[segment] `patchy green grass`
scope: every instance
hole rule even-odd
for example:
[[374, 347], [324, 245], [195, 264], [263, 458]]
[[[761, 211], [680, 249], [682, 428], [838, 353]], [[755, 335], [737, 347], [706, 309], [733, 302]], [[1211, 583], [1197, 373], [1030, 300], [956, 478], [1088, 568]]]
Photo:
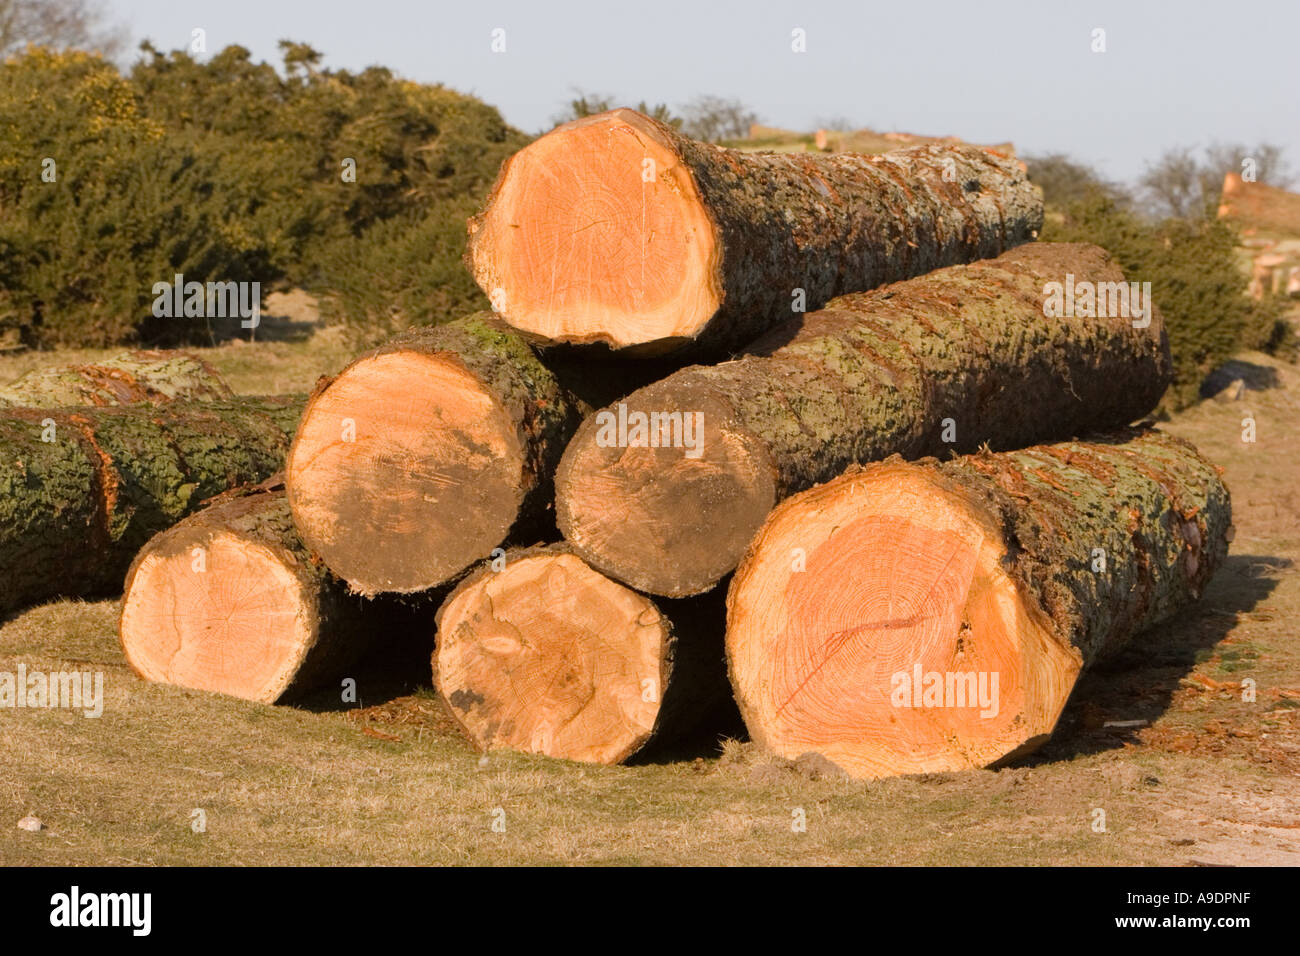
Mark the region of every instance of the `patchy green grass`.
[[[1151, 634], [1114, 666], [1086, 677], [1050, 745], [1015, 768], [862, 782], [844, 781], [816, 764], [773, 759], [740, 741], [684, 762], [605, 768], [508, 753], [480, 756], [455, 735], [428, 685], [399, 697], [375, 676], [359, 673], [360, 704], [352, 710], [272, 707], [142, 682], [127, 669], [116, 640], [116, 603], [66, 601], [28, 610], [0, 626], [0, 669], [90, 669], [104, 672], [106, 701], [99, 719], [59, 710], [0, 710], [0, 864], [785, 864], [1151, 864], [1300, 862], [1294, 835], [1300, 819], [1300, 659], [1294, 623], [1300, 619], [1300, 496], [1295, 449], [1300, 448], [1300, 373], [1260, 356], [1244, 358], [1276, 368], [1280, 384], [1233, 403], [1203, 402], [1168, 424], [1222, 465], [1234, 497], [1237, 533], [1230, 559], [1199, 606]], [[342, 364], [313, 339], [218, 348], [206, 354], [246, 392], [301, 389], [305, 379]], [[27, 813], [41, 818], [47, 829], [32, 834], [14, 826]], [[1241, 418], [1256, 418], [1258, 443], [1241, 442]], [[1106, 720], [1146, 720], [1141, 728], [1105, 728]], [[1242, 699], [1246, 676], [1257, 682], [1255, 700]]]

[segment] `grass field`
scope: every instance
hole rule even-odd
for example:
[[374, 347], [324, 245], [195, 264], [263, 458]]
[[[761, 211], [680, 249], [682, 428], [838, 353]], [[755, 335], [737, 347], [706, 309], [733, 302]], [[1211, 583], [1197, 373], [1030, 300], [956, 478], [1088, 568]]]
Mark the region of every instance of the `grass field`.
[[[105, 673], [105, 712], [95, 719], [67, 710], [0, 710], [0, 864], [518, 864], [541, 863], [648, 864], [1300, 864], [1300, 573], [1300, 370], [1251, 353], [1238, 369], [1251, 386], [1239, 402], [1203, 401], [1166, 425], [1221, 465], [1233, 495], [1236, 533], [1229, 559], [1198, 606], [1141, 639], [1123, 659], [1085, 678], [1049, 746], [1014, 768], [862, 782], [845, 781], [815, 761], [785, 763], [736, 740], [682, 762], [605, 769], [509, 753], [477, 754], [453, 734], [430, 687], [402, 688], [359, 674], [360, 701], [349, 710], [273, 707], [141, 682], [126, 668], [115, 635], [116, 601], [66, 601], [28, 610], [0, 624], [0, 670], [96, 669]], [[301, 391], [342, 364], [348, 350], [326, 333], [204, 351], [240, 392]], [[0, 384], [40, 362], [68, 361], [71, 353], [0, 357]], [[1255, 702], [1242, 701], [1241, 682], [1249, 676], [1258, 684]], [[1256, 420], [1257, 442], [1242, 442], [1242, 418]], [[38, 833], [15, 827], [29, 813], [46, 824]], [[1136, 721], [1141, 728], [1107, 728], [1106, 721]]]

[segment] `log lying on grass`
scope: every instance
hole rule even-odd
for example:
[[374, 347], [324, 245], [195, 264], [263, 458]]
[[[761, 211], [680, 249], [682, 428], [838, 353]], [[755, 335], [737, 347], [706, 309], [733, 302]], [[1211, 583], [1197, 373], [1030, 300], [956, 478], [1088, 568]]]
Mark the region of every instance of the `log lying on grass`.
[[623, 393], [607, 373], [579, 382], [582, 371], [571, 355], [556, 364], [565, 380], [558, 379], [516, 332], [490, 313], [480, 313], [440, 326], [413, 330], [357, 359], [311, 398], [289, 456], [286, 478], [294, 519], [306, 544], [360, 593], [414, 593], [442, 584], [489, 554], [510, 535], [520, 540], [553, 534], [553, 473], [564, 446], [580, 420], [584, 406], [571, 392], [608, 397]]
[[13, 409], [0, 412], [0, 612], [59, 596], [86, 597], [118, 592], [130, 561], [148, 538], [196, 510], [205, 500], [238, 485], [264, 480], [281, 468], [302, 398], [245, 399], [237, 402], [51, 410]]
[[181, 351], [137, 351], [123, 353], [100, 363], [51, 367], [32, 371], [10, 385], [0, 388], [0, 408], [13, 407], [51, 408], [56, 407], [125, 405], [183, 400], [192, 401], [230, 400], [234, 395], [215, 370], [200, 358]]
[[960, 458], [944, 463], [891, 460], [856, 470], [780, 503], [756, 537], [733, 580], [728, 597], [727, 654], [736, 699], [753, 738], [787, 758], [815, 750], [859, 778], [989, 766], [1030, 751], [1048, 738], [1082, 668], [1124, 646], [1131, 637], [1195, 600], [1226, 554], [1231, 503], [1215, 467], [1182, 440], [1151, 432], [1104, 442], [1066, 443]]
[[368, 601], [353, 595], [306, 551], [295, 533], [284, 491], [268, 487], [213, 504], [151, 539], [134, 561], [127, 577], [118, 633], [131, 669], [147, 680], [271, 703], [301, 694], [346, 675], [377, 636]]
[[597, 573], [562, 545], [507, 551], [502, 559], [479, 568], [458, 585], [438, 612], [438, 639], [433, 661], [434, 683], [452, 715], [479, 750], [502, 748], [610, 765], [642, 752], [652, 740], [662, 744], [703, 729], [727, 728], [726, 713], [733, 712], [721, 645], [722, 603], [713, 596], [693, 601], [656, 603]]
[[1016, 248], [996, 259], [943, 270], [868, 293], [849, 295], [756, 343], [748, 356], [718, 366], [686, 368], [585, 419], [563, 456], [556, 478], [556, 517], [565, 537], [592, 566], [642, 591], [674, 597], [704, 592], [735, 567], [745, 547], [776, 502], [858, 463], [900, 454], [909, 458], [974, 450], [987, 441], [997, 450], [1126, 425], [1151, 411], [1170, 380], [1168, 347], [1158, 312], [1144, 317], [1044, 316], [1046, 283], [1123, 283], [1105, 251], [1090, 245], [1037, 243]]
[[1014, 161], [972, 146], [920, 146], [878, 155], [839, 154], [832, 156], [746, 152], [696, 142], [636, 111], [619, 109], [567, 123], [507, 159], [483, 212], [470, 220], [467, 258], [477, 281], [512, 325], [547, 342], [602, 343], [649, 352], [690, 349], [697, 354], [719, 354], [753, 340], [796, 308], [816, 309], [834, 295], [863, 290], [960, 262], [990, 257], [1034, 237], [1043, 217], [1041, 193]]

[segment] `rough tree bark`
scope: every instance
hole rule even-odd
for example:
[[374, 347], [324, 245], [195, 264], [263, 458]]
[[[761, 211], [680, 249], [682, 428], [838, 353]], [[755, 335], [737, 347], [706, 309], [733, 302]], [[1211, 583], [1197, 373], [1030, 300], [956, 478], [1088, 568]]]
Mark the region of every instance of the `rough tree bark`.
[[69, 365], [34, 370], [0, 390], [0, 407], [52, 407], [125, 405], [183, 400], [191, 401], [230, 400], [234, 395], [214, 369], [198, 357], [180, 351], [129, 351], [97, 364]]
[[347, 675], [378, 635], [369, 601], [353, 595], [307, 552], [295, 532], [283, 488], [270, 484], [217, 502], [152, 538], [135, 559], [126, 578], [119, 633], [129, 665], [144, 679], [270, 703], [285, 700]]
[[1031, 243], [987, 261], [949, 268], [870, 292], [846, 296], [759, 341], [744, 358], [714, 366], [685, 368], [584, 420], [564, 454], [556, 478], [558, 523], [565, 537], [592, 566], [640, 590], [675, 597], [704, 592], [735, 567], [745, 547], [775, 502], [841, 472], [846, 466], [898, 453], [909, 458], [974, 450], [986, 442], [998, 450], [1125, 425], [1151, 411], [1170, 381], [1168, 344], [1158, 312], [1146, 317], [1044, 316], [1045, 285], [1050, 282], [1122, 283], [1124, 278], [1103, 250], [1089, 245]]
[[475, 278], [510, 324], [546, 342], [601, 343], [648, 353], [677, 351], [714, 357], [747, 343], [800, 308], [816, 309], [835, 295], [870, 288], [957, 263], [994, 256], [1035, 236], [1043, 217], [1041, 193], [1014, 161], [973, 146], [918, 146], [881, 155], [748, 153], [693, 141], [636, 111], [620, 109], [567, 123], [507, 159], [483, 212], [470, 220], [467, 259]]
[[722, 651], [722, 603], [712, 595], [694, 601], [657, 603], [597, 573], [562, 545], [514, 550], [472, 572], [449, 596], [438, 613], [438, 639], [433, 661], [434, 682], [452, 716], [479, 750], [503, 748], [610, 765], [645, 752], [648, 745], [669, 746], [704, 731], [727, 732], [737, 729], [727, 716], [734, 714]]
[[1231, 517], [1229, 496], [1215, 468], [1187, 443], [1157, 431], [968, 456], [947, 462], [890, 460], [850, 471], [778, 505], [748, 549], [729, 591], [727, 647], [733, 689], [753, 739], [785, 757], [815, 750], [859, 778], [990, 766], [1029, 752], [1049, 737], [1082, 668], [1122, 648], [1138, 633], [1195, 601], [1226, 554]]
[[282, 466], [302, 398], [267, 398], [195, 405], [175, 402], [155, 407], [116, 407], [55, 410], [11, 409], [0, 412], [0, 612], [55, 597], [92, 596], [117, 592], [134, 553], [152, 536], [198, 508], [207, 499], [238, 485], [265, 480]]

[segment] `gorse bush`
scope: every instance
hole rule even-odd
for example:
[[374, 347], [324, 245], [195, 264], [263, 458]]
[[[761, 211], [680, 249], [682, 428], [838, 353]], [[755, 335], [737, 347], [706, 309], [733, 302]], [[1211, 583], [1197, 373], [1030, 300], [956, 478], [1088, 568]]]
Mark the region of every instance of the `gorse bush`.
[[1285, 346], [1280, 306], [1272, 300], [1254, 301], [1246, 295], [1248, 280], [1236, 262], [1237, 233], [1229, 224], [1217, 219], [1170, 219], [1156, 223], [1145, 221], [1100, 190], [1067, 205], [1062, 216], [1049, 216], [1042, 237], [1044, 241], [1091, 242], [1109, 250], [1129, 281], [1150, 282], [1152, 297], [1167, 327], [1174, 367], [1174, 381], [1164, 404], [1177, 409], [1195, 400], [1203, 377], [1242, 348], [1278, 349]]
[[356, 345], [371, 345], [411, 325], [428, 325], [491, 307], [462, 261], [466, 238], [466, 219], [478, 210], [478, 200], [444, 200], [429, 214], [404, 215], [380, 221], [356, 240], [332, 243], [321, 271], [327, 277], [334, 300], [326, 306], [327, 315], [345, 321]]
[[[0, 65], [0, 340], [17, 338], [28, 345], [105, 345], [134, 341], [169, 342], [206, 338], [205, 320], [152, 317], [153, 285], [181, 272], [187, 281], [234, 281], [289, 282], [337, 296], [336, 313], [360, 326], [377, 319], [386, 327], [441, 320], [451, 311], [486, 304], [461, 265], [467, 216], [482, 200], [504, 158], [527, 142], [491, 106], [443, 87], [412, 83], [378, 67], [355, 73], [318, 69], [319, 54], [302, 44], [283, 43], [284, 73], [233, 45], [201, 63], [183, 51], [164, 54], [148, 46], [128, 77], [95, 55], [30, 48]], [[354, 182], [344, 180], [345, 163], [355, 170]]]

